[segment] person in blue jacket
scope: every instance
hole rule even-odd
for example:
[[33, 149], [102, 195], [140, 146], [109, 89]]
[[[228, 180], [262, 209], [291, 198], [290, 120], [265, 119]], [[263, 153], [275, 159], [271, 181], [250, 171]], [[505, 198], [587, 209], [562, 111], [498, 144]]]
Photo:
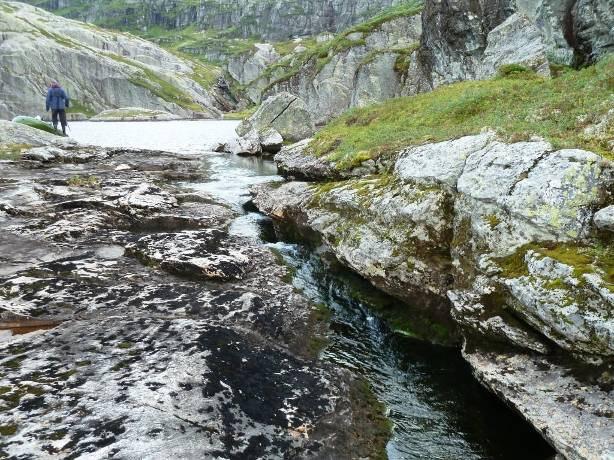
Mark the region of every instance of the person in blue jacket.
[[69, 99], [64, 89], [59, 84], [57, 81], [53, 81], [47, 93], [46, 102], [46, 111], [52, 110], [52, 122], [55, 129], [57, 129], [58, 121], [58, 116], [62, 127], [63, 134], [66, 135], [66, 125], [67, 127], [66, 113], [65, 109], [69, 107]]

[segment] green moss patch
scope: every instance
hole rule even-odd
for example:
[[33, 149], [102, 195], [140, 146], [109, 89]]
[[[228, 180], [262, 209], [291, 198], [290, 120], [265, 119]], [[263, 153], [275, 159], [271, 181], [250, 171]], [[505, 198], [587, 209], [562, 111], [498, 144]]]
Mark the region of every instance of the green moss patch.
[[5, 436], [10, 436], [14, 435], [17, 431], [17, 425], [11, 424], [6, 424], [4, 425], [0, 425], [0, 435]]
[[0, 160], [4, 160], [15, 161], [20, 159], [23, 152], [31, 148], [32, 146], [28, 144], [2, 144], [0, 147]]
[[[532, 250], [543, 256], [549, 257], [573, 268], [573, 275], [583, 285], [584, 281], [583, 274], [597, 273], [604, 281], [607, 288], [614, 293], [614, 244], [607, 245], [597, 244], [590, 246], [582, 246], [571, 244], [540, 244], [532, 243], [519, 248], [513, 255], [495, 260], [502, 269], [502, 275], [507, 278], [516, 278], [529, 275], [525, 257], [527, 251]], [[562, 288], [562, 281], [554, 280], [547, 285], [553, 289]]]
[[384, 460], [387, 458], [386, 447], [392, 433], [393, 425], [391, 421], [385, 416], [386, 408], [377, 398], [369, 384], [365, 379], [361, 378], [351, 383], [350, 390], [350, 398], [354, 423], [352, 434], [355, 458], [367, 458], [377, 460]]
[[67, 184], [72, 187], [79, 187], [96, 188], [100, 187], [101, 182], [99, 178], [95, 176], [74, 176], [68, 179]]
[[248, 118], [256, 112], [257, 108], [257, 106], [253, 106], [247, 108], [240, 111], [225, 113], [224, 115], [224, 119], [231, 120], [243, 120]]
[[336, 162], [340, 169], [350, 169], [360, 164], [366, 158], [376, 158], [391, 155], [408, 146], [429, 142], [436, 142], [478, 133], [485, 127], [490, 127], [509, 140], [527, 139], [533, 135], [544, 137], [557, 148], [572, 147], [588, 149], [614, 160], [606, 138], [590, 137], [584, 134], [584, 128], [599, 122], [611, 108], [614, 100], [614, 56], [609, 56], [595, 65], [578, 71], [567, 69], [558, 78], [548, 79], [512, 67], [495, 79], [484, 81], [467, 81], [441, 87], [429, 93], [391, 100], [381, 104], [349, 111], [317, 133], [311, 145], [314, 154]]

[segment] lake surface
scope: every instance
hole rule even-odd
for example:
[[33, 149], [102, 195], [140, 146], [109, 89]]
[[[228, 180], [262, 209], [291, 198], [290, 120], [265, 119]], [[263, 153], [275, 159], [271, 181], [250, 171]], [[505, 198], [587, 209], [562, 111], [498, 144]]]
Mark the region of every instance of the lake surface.
[[232, 233], [253, 238], [278, 251], [294, 270], [293, 284], [314, 302], [326, 305], [331, 311], [331, 341], [322, 353], [322, 358], [352, 370], [367, 380], [378, 398], [387, 407], [387, 414], [394, 425], [394, 432], [387, 449], [390, 459], [544, 459], [553, 457], [553, 452], [537, 433], [476, 382], [458, 349], [433, 345], [394, 334], [378, 316], [364, 292], [383, 297], [364, 280], [342, 267], [328, 256], [299, 242], [278, 241], [272, 234], [270, 220], [258, 213], [248, 211], [249, 186], [263, 182], [281, 180], [272, 162], [255, 158], [246, 158], [209, 152], [210, 145], [233, 138], [237, 121], [172, 121], [174, 122], [72, 123], [71, 135], [80, 142], [108, 146], [158, 149], [199, 156], [210, 173], [207, 181], [184, 185], [210, 193], [243, 213], [231, 226]]

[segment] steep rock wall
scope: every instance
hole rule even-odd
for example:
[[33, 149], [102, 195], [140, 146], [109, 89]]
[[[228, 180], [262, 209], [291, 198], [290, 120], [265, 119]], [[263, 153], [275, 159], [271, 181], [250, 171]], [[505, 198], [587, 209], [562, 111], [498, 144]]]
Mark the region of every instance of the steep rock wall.
[[294, 36], [312, 35], [325, 31], [340, 31], [372, 16], [384, 8], [401, 3], [401, 0], [323, 0], [307, 1], [285, 0], [209, 0], [197, 2], [182, 0], [143, 0], [118, 2], [110, 0], [87, 2], [80, 0], [30, 0], [29, 2], [53, 11], [58, 10], [75, 18], [104, 25], [126, 28], [139, 28], [155, 26], [172, 29], [194, 25], [201, 29], [232, 30], [231, 35], [244, 38], [259, 37], [269, 40], [285, 40]]

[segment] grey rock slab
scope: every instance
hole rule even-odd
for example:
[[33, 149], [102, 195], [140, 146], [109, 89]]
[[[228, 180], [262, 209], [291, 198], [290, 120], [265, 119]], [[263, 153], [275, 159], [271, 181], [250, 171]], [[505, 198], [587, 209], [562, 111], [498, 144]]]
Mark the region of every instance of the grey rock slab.
[[493, 132], [488, 132], [473, 136], [467, 136], [445, 142], [433, 143], [408, 148], [400, 153], [394, 167], [395, 174], [403, 180], [417, 180], [432, 181], [444, 184], [454, 188], [465, 167], [469, 155], [484, 149], [496, 139]]
[[[577, 281], [568, 281], [573, 269], [548, 257], [542, 257], [532, 251], [528, 251], [525, 257], [529, 271], [529, 275], [503, 281], [516, 301], [511, 305], [519, 316], [564, 349], [581, 353], [610, 356], [614, 356], [614, 321], [611, 316], [611, 311], [614, 306], [613, 302], [578, 285]], [[550, 285], [553, 280], [558, 282], [555, 286]]]
[[128, 244], [126, 248], [129, 253], [146, 262], [157, 264], [163, 269], [176, 274], [219, 280], [242, 279], [253, 264], [247, 253], [239, 243], [229, 241], [226, 233], [219, 230], [208, 229], [200, 231], [186, 231], [179, 233], [173, 233], [155, 234], [144, 236], [134, 243]]
[[280, 451], [321, 449], [317, 434], [309, 436], [323, 418], [338, 423], [349, 423], [348, 415], [343, 416], [337, 405], [345, 404], [340, 392], [347, 391], [341, 372], [320, 369], [244, 329], [187, 318], [170, 320], [156, 317], [126, 318], [119, 317], [69, 323], [50, 333], [4, 345], [1, 366], [16, 360], [19, 365], [2, 379], [2, 384], [12, 398], [4, 397], [1, 418], [3, 425], [17, 426], [16, 433], [3, 442], [3, 449], [11, 456], [45, 456], [50, 451], [84, 455], [120, 455], [127, 458], [173, 454], [186, 458], [205, 457], [250, 456], [254, 445], [260, 445], [259, 455], [276, 456]]
[[462, 173], [458, 180], [458, 191], [475, 199], [487, 201], [495, 201], [500, 197], [509, 194], [518, 182], [529, 172], [536, 162], [553, 149], [549, 143], [538, 141], [536, 142], [521, 142], [510, 144], [499, 142], [492, 142], [484, 148], [469, 155]]
[[593, 210], [602, 201], [602, 192], [612, 179], [613, 168], [605, 163], [601, 157], [591, 152], [575, 149], [566, 149], [551, 153], [538, 161], [525, 178], [516, 183], [512, 192], [507, 196], [500, 198], [499, 202], [511, 213], [551, 232], [560, 240], [573, 239], [584, 236], [589, 228]]
[[614, 456], [614, 444], [612, 440], [614, 429], [614, 396], [611, 391], [594, 384], [577, 379], [567, 366], [554, 363], [544, 357], [517, 353], [500, 353], [465, 349], [463, 355], [473, 369], [474, 375], [488, 388], [509, 405], [517, 410], [547, 440], [567, 459], [608, 459]]
[[478, 71], [478, 78], [488, 78], [496, 74], [498, 68], [506, 64], [519, 64], [533, 70], [541, 76], [550, 76], [549, 63], [547, 57], [547, 50], [539, 30], [535, 24], [526, 16], [516, 13], [509, 17], [504, 22], [493, 29], [487, 36], [487, 46], [484, 52], [483, 61]]
[[289, 146], [285, 146], [274, 158], [278, 168], [279, 173], [285, 177], [289, 177], [304, 180], [320, 180], [333, 179], [338, 177], [340, 173], [331, 163], [322, 158], [319, 158], [310, 153], [309, 144], [313, 140], [309, 138]]

